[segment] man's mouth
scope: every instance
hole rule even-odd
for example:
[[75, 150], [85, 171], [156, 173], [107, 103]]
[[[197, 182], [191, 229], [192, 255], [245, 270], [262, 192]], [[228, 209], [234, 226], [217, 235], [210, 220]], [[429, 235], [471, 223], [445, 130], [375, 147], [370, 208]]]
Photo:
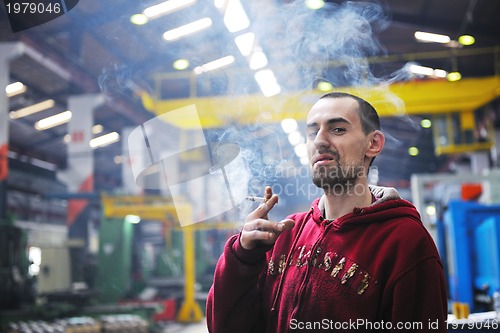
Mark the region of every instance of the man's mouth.
[[327, 164], [331, 161], [335, 160], [335, 158], [333, 155], [327, 154], [320, 154], [313, 159], [313, 165], [323, 165]]

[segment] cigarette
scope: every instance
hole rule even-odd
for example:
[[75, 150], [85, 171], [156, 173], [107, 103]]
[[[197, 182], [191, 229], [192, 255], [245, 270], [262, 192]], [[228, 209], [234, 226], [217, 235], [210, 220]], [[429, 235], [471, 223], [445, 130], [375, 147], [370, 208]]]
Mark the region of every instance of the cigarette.
[[253, 201], [256, 202], [266, 202], [267, 200], [266, 198], [262, 197], [251, 196], [247, 196], [246, 199], [247, 200]]

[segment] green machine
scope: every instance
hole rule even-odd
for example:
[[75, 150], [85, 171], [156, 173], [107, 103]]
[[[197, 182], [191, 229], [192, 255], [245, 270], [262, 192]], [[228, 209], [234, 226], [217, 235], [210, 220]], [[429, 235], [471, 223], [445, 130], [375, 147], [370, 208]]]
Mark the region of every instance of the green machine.
[[115, 302], [123, 298], [129, 293], [131, 286], [132, 245], [133, 233], [133, 224], [129, 222], [124, 218], [104, 218], [100, 226], [99, 239], [99, 249], [98, 272], [97, 280], [98, 298], [105, 302]]

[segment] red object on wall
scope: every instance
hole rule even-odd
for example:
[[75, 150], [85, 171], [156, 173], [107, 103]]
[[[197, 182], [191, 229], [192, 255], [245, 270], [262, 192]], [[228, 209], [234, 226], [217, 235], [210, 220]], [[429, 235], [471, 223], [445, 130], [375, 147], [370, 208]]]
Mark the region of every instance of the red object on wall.
[[480, 183], [465, 183], [461, 185], [461, 198], [464, 200], [469, 201], [473, 201], [478, 200], [482, 193], [482, 184]]
[[161, 304], [163, 308], [163, 312], [155, 313], [152, 319], [156, 322], [161, 321], [174, 321], [176, 316], [176, 304], [175, 299], [165, 299], [167, 300], [163, 300], [156, 302]]

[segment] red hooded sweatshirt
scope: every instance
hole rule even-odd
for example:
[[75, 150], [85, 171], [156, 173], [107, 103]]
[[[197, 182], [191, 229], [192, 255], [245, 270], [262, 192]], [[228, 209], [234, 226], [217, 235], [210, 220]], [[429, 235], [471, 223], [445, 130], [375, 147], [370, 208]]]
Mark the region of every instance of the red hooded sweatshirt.
[[377, 200], [370, 207], [356, 208], [352, 212], [333, 221], [324, 219], [318, 205], [319, 199], [314, 201], [309, 211], [288, 216], [297, 223], [292, 230], [281, 234], [272, 248], [244, 249], [240, 244], [238, 234], [230, 238], [216, 268], [213, 285], [209, 293], [207, 304], [207, 322], [210, 333], [241, 332], [310, 332], [329, 331], [362, 332], [373, 331], [446, 332], [447, 298], [443, 269], [433, 240], [421, 222], [419, 214], [412, 204], [400, 198], [391, 200]]

